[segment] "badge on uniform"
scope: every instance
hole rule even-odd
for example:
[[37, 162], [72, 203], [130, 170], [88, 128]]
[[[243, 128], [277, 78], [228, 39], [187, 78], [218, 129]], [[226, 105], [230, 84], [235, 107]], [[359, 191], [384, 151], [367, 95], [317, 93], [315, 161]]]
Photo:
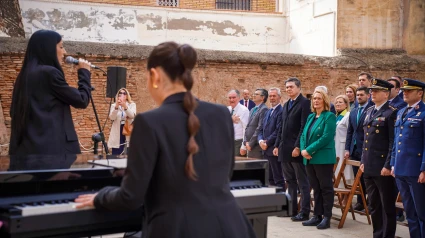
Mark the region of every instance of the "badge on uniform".
[[416, 111], [417, 110], [419, 109], [419, 105], [418, 103], [415, 107]]
[[419, 116], [421, 113], [422, 112], [418, 112], [416, 116]]
[[385, 121], [385, 117], [379, 117], [375, 118], [375, 121], [380, 121], [378, 122]]

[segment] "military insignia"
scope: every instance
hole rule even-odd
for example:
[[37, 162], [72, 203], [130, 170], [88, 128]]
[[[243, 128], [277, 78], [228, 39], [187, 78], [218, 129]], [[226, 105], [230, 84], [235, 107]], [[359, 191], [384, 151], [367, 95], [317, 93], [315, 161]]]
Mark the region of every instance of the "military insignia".
[[377, 84], [377, 80], [375, 79], [373, 79], [372, 82], [372, 84], [376, 85]]
[[408, 86], [408, 81], [406, 80], [404, 80], [403, 83], [404, 86]]
[[394, 111], [398, 108], [396, 108], [390, 105], [389, 107]]
[[379, 130], [376, 130], [376, 133], [379, 133]]
[[415, 106], [415, 110], [418, 110], [419, 108], [419, 104]]

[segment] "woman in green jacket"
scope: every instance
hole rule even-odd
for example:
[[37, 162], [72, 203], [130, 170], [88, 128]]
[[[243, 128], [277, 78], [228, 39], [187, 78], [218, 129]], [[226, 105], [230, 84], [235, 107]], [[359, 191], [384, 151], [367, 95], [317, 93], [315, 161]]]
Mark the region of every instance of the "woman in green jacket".
[[310, 184], [314, 191], [314, 216], [309, 220], [302, 223], [305, 226], [317, 226], [318, 229], [325, 229], [330, 228], [330, 221], [332, 214], [332, 209], [334, 201], [334, 188], [332, 180], [333, 176], [333, 169], [336, 159], [335, 143], [334, 138], [336, 131], [336, 118], [334, 114], [329, 111], [330, 107], [330, 100], [328, 96], [324, 91], [316, 90], [313, 94], [311, 104], [311, 108], [313, 113], [309, 115], [301, 137], [300, 145]]

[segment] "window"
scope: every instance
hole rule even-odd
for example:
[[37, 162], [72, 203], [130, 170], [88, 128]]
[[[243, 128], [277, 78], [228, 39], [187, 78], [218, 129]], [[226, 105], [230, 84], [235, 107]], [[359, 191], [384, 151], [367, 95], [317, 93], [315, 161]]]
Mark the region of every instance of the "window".
[[220, 9], [237, 10], [251, 10], [251, 0], [216, 0], [216, 9]]
[[179, 3], [179, 0], [157, 0], [157, 5], [159, 6], [174, 7], [178, 7]]

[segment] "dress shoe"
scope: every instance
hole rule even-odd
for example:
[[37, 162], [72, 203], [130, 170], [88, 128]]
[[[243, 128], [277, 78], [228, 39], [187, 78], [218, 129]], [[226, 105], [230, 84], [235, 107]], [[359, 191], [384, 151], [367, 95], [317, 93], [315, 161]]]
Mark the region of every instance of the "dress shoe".
[[360, 211], [364, 210], [364, 208], [363, 204], [359, 203], [356, 203], [354, 207], [355, 212], [356, 211]]
[[317, 216], [315, 215], [307, 221], [302, 222], [302, 225], [305, 226], [315, 226], [319, 225], [322, 221], [322, 216]]
[[309, 215], [305, 214], [301, 212], [302, 213], [300, 213], [295, 216], [291, 217], [291, 220], [294, 221], [305, 221], [309, 220]]
[[317, 225], [317, 229], [325, 229], [330, 228], [330, 218], [328, 217], [324, 217], [322, 221], [321, 220], [320, 224]]

